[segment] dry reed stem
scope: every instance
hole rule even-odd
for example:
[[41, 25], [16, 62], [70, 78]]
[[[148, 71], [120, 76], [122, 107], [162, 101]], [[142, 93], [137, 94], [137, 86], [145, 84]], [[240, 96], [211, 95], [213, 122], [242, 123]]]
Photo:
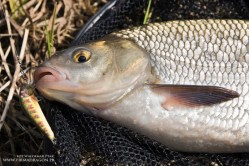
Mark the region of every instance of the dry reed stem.
[[[29, 1], [22, 6], [24, 10], [27, 10], [31, 7], [36, 3], [37, 3], [38, 0], [29, 0]], [[42, 0], [39, 0], [38, 4], [39, 3], [43, 1]]]
[[[1, 55], [2, 58], [2, 63], [4, 58], [6, 60], [9, 54], [10, 51], [10, 46], [7, 49], [5, 53], [3, 56]], [[2, 49], [2, 46], [0, 42], [0, 52], [2, 52], [3, 53], [3, 49]], [[0, 66], [0, 73], [2, 69], [2, 66]], [[11, 78], [12, 78], [12, 75]], [[1, 53], [0, 53], [1, 54]], [[1, 91], [0, 92], [1, 92]]]
[[13, 136], [11, 130], [11, 129], [8, 125], [4, 125], [6, 132], [7, 130], [8, 137], [11, 139], [9, 140], [11, 147], [11, 152], [14, 154], [16, 154], [15, 149], [15, 147], [13, 139], [12, 140]]
[[10, 80], [11, 78], [12, 80], [12, 75], [11, 75], [9, 67], [6, 61], [7, 56], [6, 58], [5, 56], [2, 48], [2, 44], [0, 42], [0, 54], [2, 61], [3, 66], [4, 64], [4, 68]]
[[[1, 92], [11, 84], [11, 81], [10, 80], [8, 81], [3, 85], [1, 86], [0, 91]], [[18, 77], [20, 77], [27, 73], [30, 69], [30, 67], [27, 68], [19, 73]]]
[[20, 35], [18, 36], [23, 36], [23, 28], [17, 24], [15, 20], [13, 18], [9, 18], [9, 20], [11, 24], [15, 29], [18, 33]]
[[[13, 97], [15, 89], [17, 79], [19, 78], [19, 74], [21, 69], [20, 64], [21, 64], [24, 57], [24, 54], [27, 42], [29, 31], [28, 29], [25, 29], [23, 41], [21, 51], [18, 59], [16, 52], [16, 48], [15, 47], [13, 38], [10, 38], [11, 47], [16, 68], [14, 74], [9, 92], [3, 112], [1, 116], [0, 123], [0, 132], [4, 122], [4, 121], [7, 115], [8, 109], [9, 111], [9, 106]], [[5, 14], [6, 18], [7, 26], [9, 34], [12, 34], [9, 18], [9, 15], [7, 10], [5, 10]]]
[[17, 35], [19, 34], [11, 34], [13, 35], [7, 34], [0, 34], [0, 38], [7, 37], [19, 36]]

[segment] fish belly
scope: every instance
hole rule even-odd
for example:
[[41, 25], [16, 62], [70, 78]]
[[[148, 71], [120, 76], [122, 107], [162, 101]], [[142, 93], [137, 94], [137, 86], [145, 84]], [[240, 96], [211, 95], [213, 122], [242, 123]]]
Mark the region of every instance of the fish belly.
[[[241, 20], [190, 20], [188, 21], [173, 21], [162, 23], [156, 23], [124, 30], [110, 34], [123, 38], [134, 40], [134, 42], [145, 49], [149, 54], [151, 61], [153, 75], [159, 79], [163, 84], [218, 86], [233, 90], [239, 93], [239, 97], [229, 101], [211, 106], [186, 108], [174, 107], [167, 110], [160, 107], [160, 99], [151, 92], [149, 88], [136, 91], [117, 105], [115, 109], [102, 113], [105, 118], [107, 113], [109, 117], [114, 116], [119, 123], [142, 133], [165, 144], [169, 147], [178, 150], [196, 152], [249, 152], [249, 71], [248, 67], [249, 63], [249, 22]], [[152, 103], [147, 110], [146, 103]], [[121, 117], [114, 115], [118, 113]], [[133, 105], [128, 104], [133, 102]]]

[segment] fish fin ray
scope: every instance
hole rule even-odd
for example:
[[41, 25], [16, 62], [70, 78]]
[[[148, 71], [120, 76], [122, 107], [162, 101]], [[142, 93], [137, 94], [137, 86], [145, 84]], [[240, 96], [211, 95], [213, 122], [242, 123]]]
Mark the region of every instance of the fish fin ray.
[[239, 97], [239, 94], [235, 91], [227, 89], [222, 87], [215, 86], [211, 86], [189, 85], [178, 85], [158, 84], [150, 84], [152, 91], [156, 93], [165, 97], [165, 99], [162, 104], [162, 106], [166, 109], [170, 107], [192, 107], [207, 106], [211, 106], [213, 105], [222, 103], [233, 99]]

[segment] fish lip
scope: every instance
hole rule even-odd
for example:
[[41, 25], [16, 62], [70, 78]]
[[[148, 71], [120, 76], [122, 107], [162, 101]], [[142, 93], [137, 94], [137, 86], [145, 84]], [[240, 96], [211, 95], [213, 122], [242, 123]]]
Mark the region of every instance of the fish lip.
[[61, 72], [61, 71], [54, 67], [42, 65], [43, 66], [38, 67], [34, 73], [34, 82], [36, 86], [39, 85], [41, 85], [45, 83], [53, 82], [58, 81], [65, 80], [69, 79], [66, 73]]

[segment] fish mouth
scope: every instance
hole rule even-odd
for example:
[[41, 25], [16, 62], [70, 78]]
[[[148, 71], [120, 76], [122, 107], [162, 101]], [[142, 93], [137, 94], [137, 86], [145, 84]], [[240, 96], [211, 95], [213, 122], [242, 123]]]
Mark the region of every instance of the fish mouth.
[[59, 101], [79, 110], [83, 110], [86, 107], [82, 107], [78, 104], [73, 101], [75, 97], [74, 91], [77, 90], [78, 85], [77, 83], [73, 83], [71, 79], [70, 81], [69, 73], [66, 71], [58, 67], [48, 66], [46, 64], [37, 68], [34, 74], [34, 81], [36, 89], [46, 98], [49, 100], [55, 100]]
[[48, 88], [48, 87], [55, 86], [59, 82], [66, 81], [68, 78], [66, 74], [61, 72], [57, 69], [52, 67], [44, 66], [42, 66], [37, 68], [34, 74], [34, 81], [36, 88], [40, 91], [42, 91]]

